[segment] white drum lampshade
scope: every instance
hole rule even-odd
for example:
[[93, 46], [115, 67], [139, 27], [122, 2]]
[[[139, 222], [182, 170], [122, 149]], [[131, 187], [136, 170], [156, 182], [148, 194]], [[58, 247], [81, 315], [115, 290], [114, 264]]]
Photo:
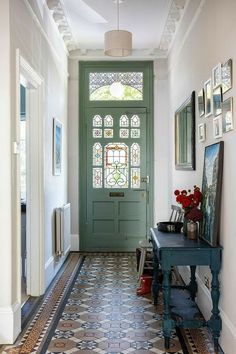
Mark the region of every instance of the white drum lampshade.
[[105, 47], [104, 51], [105, 55], [116, 57], [122, 57], [130, 55], [132, 52], [132, 33], [128, 31], [124, 30], [112, 30], [105, 33]]

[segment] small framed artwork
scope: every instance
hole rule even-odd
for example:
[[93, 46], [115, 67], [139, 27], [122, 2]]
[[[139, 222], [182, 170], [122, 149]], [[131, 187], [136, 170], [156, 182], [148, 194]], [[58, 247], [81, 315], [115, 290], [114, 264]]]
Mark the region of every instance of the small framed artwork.
[[62, 154], [62, 125], [58, 120], [54, 118], [53, 121], [53, 174], [58, 176], [59, 175], [61, 174], [61, 170]]
[[214, 116], [217, 116], [222, 113], [222, 90], [221, 86], [219, 86], [213, 90], [213, 110]]
[[233, 130], [233, 99], [234, 98], [230, 97], [222, 103], [222, 125], [223, 133], [229, 132], [229, 131]]
[[200, 117], [204, 115], [205, 111], [204, 100], [204, 89], [201, 89], [198, 93], [198, 105], [199, 115]]
[[221, 63], [220, 63], [212, 69], [212, 88], [215, 89], [217, 87], [221, 85]]
[[214, 138], [216, 138], [217, 139], [222, 137], [222, 117], [221, 115], [216, 117], [213, 120], [213, 134]]
[[202, 123], [198, 125], [198, 141], [200, 142], [204, 142], [206, 138], [206, 124], [204, 123]]
[[221, 202], [222, 176], [223, 172], [223, 156], [224, 142], [220, 141], [205, 148], [204, 162], [202, 184], [202, 196], [201, 209], [203, 216], [200, 226], [200, 237], [212, 246], [217, 246], [219, 242], [220, 216]]
[[205, 82], [204, 86], [205, 98], [205, 117], [207, 117], [211, 115], [212, 113], [212, 92], [211, 79], [209, 79]]
[[223, 94], [225, 93], [232, 88], [232, 59], [229, 59], [222, 67], [222, 74], [221, 72], [222, 80], [222, 90]]

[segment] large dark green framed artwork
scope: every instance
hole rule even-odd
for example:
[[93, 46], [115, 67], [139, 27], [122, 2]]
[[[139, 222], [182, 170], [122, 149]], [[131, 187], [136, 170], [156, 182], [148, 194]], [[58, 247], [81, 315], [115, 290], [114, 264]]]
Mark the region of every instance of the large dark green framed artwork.
[[191, 95], [180, 107], [175, 113], [175, 168], [179, 170], [195, 170], [195, 91], [193, 91]]
[[223, 153], [224, 145], [223, 141], [218, 142], [218, 143], [210, 145], [205, 148], [204, 163], [203, 171], [202, 188], [202, 193], [203, 197], [201, 205], [201, 209], [203, 214], [203, 219], [201, 223], [200, 234], [201, 238], [202, 238], [212, 246], [217, 246], [219, 242], [220, 217], [221, 201], [222, 178], [223, 170]]

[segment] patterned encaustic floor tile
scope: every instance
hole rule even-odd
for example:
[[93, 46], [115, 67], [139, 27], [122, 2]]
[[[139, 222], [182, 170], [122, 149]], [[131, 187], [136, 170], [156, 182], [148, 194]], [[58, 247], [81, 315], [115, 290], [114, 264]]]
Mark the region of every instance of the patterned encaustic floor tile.
[[[76, 254], [71, 255], [62, 273], [49, 292], [35, 317], [18, 340], [15, 346], [8, 346], [1, 352], [10, 354], [21, 353], [42, 353], [53, 354], [60, 353], [65, 354], [74, 353], [93, 354], [97, 353], [104, 354], [146, 354], [150, 353], [165, 354], [164, 341], [161, 326], [163, 306], [162, 301], [155, 307], [152, 303], [150, 296], [141, 297], [136, 295], [137, 282], [136, 259], [135, 255], [130, 253], [108, 254], [87, 254], [82, 257]], [[169, 353], [183, 354], [210, 354], [214, 352], [210, 338], [203, 328], [199, 330], [188, 330], [182, 331], [181, 340], [173, 331]]]

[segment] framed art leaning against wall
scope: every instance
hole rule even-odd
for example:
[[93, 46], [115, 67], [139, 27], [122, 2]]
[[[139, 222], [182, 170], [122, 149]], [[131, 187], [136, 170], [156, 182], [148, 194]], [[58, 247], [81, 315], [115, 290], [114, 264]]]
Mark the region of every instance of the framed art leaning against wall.
[[203, 215], [203, 219], [200, 226], [200, 237], [208, 243], [213, 246], [217, 246], [219, 242], [220, 217], [221, 201], [222, 173], [223, 175], [223, 151], [224, 145], [223, 141], [205, 147], [204, 164], [203, 170], [202, 189], [202, 199], [201, 208]]

